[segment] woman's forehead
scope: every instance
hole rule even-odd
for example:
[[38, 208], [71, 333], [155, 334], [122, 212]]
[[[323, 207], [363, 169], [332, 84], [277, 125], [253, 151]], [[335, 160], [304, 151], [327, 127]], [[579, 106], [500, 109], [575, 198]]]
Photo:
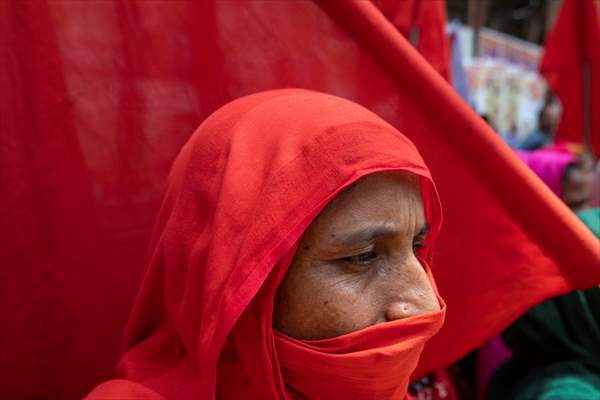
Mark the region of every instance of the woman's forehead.
[[373, 230], [384, 229], [390, 231], [403, 231], [407, 229], [412, 230], [416, 224], [425, 225], [425, 217], [419, 184], [419, 179], [413, 174], [401, 172], [382, 172], [364, 177], [344, 190], [329, 203], [311, 225], [307, 231], [329, 232], [331, 234], [357, 225], [370, 226]]
[[419, 179], [416, 175], [407, 172], [399, 171], [387, 171], [368, 175], [361, 178], [339, 193], [324, 209], [323, 214], [332, 213], [350, 205], [368, 205], [374, 202], [397, 201], [413, 201], [417, 199], [421, 200], [421, 193]]

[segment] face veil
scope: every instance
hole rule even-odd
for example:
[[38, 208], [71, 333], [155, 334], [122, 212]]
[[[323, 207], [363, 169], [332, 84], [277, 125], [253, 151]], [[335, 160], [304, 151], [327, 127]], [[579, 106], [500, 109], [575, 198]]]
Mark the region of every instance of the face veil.
[[[299, 341], [272, 330], [273, 298], [293, 257], [298, 240], [314, 218], [335, 195], [364, 175], [385, 171], [403, 171], [419, 176], [425, 214], [431, 230], [419, 255], [433, 282], [429, 267], [431, 249], [441, 223], [440, 203], [428, 170], [413, 144], [393, 127], [363, 107], [338, 97], [299, 89], [286, 89], [259, 93], [230, 102], [206, 119], [187, 143], [175, 161], [150, 248], [148, 268], [127, 329], [125, 353], [118, 367], [120, 377], [168, 398], [200, 398], [205, 399], [330, 398], [343, 386], [346, 394], [358, 393], [360, 398], [396, 399], [405, 397], [408, 380], [417, 363], [424, 342], [438, 330], [443, 321], [445, 307], [438, 295], [442, 311], [374, 326], [336, 338], [319, 341]], [[377, 365], [386, 366], [388, 373], [373, 369]]]

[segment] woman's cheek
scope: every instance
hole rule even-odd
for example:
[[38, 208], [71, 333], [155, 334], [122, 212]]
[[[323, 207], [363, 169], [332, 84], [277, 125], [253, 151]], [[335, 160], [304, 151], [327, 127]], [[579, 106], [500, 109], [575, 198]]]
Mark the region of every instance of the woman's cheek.
[[319, 296], [320, 312], [319, 324], [322, 328], [323, 332], [320, 336], [333, 337], [349, 333], [363, 328], [369, 326], [372, 318], [368, 317], [371, 313], [370, 308], [365, 302], [366, 296], [357, 291], [355, 287], [343, 287], [337, 286], [335, 289], [323, 290]]

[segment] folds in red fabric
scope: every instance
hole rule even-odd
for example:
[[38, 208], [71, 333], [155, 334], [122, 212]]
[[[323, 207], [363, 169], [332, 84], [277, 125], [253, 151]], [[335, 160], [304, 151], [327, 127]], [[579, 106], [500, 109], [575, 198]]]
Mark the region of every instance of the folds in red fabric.
[[8, 318], [1, 334], [5, 345], [0, 385], [7, 397], [80, 398], [100, 381], [112, 377], [125, 324], [143, 272], [144, 256], [172, 160], [199, 123], [219, 107], [237, 97], [263, 90], [290, 87], [314, 89], [348, 98], [375, 112], [411, 139], [421, 152], [437, 184], [446, 217], [431, 267], [448, 307], [446, 325], [426, 346], [417, 374], [449, 364], [505, 327], [531, 305], [575, 287], [587, 288], [600, 282], [600, 262], [595, 239], [561, 202], [504, 145], [372, 3], [360, 1], [274, 2], [267, 7], [261, 2], [118, 2], [51, 2], [38, 7], [24, 2], [0, 2], [0, 65], [2, 125], [1, 168], [3, 230], [0, 237], [5, 257], [1, 280], [2, 305]]

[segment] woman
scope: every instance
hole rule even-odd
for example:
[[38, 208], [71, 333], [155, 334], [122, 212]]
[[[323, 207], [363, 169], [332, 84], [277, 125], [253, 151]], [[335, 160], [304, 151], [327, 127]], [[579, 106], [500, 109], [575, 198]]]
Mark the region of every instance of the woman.
[[117, 369], [122, 379], [108, 382], [96, 388], [88, 398], [209, 399], [405, 399], [408, 383], [424, 344], [442, 325], [445, 307], [436, 290], [428, 264], [441, 219], [439, 202], [430, 174], [413, 144], [386, 122], [360, 106], [334, 96], [292, 89], [266, 92], [239, 99], [218, 110], [200, 126], [175, 161], [151, 245], [149, 268], [136, 302], [126, 335], [126, 352]]

